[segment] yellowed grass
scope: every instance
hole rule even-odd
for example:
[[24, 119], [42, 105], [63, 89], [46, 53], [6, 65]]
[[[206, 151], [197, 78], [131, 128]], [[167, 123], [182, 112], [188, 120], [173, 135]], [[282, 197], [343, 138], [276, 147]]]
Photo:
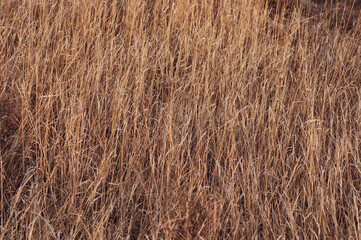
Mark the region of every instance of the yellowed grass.
[[285, 6], [278, 1], [214, 0], [49, 0], [0, 0], [0, 72], [1, 218], [0, 239], [320, 239], [332, 238], [355, 239], [361, 238], [361, 144], [361, 42], [359, 1], [333, 2], [325, 5], [315, 1]]

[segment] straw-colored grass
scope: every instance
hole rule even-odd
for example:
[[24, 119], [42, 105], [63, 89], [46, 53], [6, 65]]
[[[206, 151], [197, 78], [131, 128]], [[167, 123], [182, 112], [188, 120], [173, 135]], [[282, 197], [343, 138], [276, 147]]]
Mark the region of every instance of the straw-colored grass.
[[359, 239], [361, 235], [361, 31], [360, 1], [290, 1], [285, 5], [283, 1], [211, 0], [0, 0], [0, 110], [1, 210], [0, 239], [314, 239]]

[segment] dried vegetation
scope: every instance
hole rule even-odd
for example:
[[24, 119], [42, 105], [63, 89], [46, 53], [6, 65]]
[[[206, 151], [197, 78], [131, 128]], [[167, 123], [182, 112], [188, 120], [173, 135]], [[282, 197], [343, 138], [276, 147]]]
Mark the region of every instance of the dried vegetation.
[[361, 68], [360, 1], [269, 1], [229, 0], [93, 0], [0, 0], [0, 110], [1, 210], [0, 239], [316, 239], [358, 239], [361, 235]]

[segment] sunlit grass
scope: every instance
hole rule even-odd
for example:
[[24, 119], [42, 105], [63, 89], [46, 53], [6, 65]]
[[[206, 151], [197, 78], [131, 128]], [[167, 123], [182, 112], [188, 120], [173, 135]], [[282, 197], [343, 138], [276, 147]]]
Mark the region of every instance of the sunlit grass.
[[334, 1], [325, 5], [315, 1], [290, 1], [290, 5], [280, 1], [192, 0], [173, 1], [169, 0], [146, 1], [142, 0], [10, 0], [0, 2], [0, 72], [1, 218], [0, 239], [313, 239], [322, 238], [358, 239], [361, 232], [360, 212], [361, 166], [361, 92], [360, 7], [357, 1]]

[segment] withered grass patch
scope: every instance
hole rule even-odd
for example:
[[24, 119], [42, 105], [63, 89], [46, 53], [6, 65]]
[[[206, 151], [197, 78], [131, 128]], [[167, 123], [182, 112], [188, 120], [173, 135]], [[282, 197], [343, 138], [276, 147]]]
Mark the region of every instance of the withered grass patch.
[[180, 1], [164, 0], [49, 0], [10, 0], [0, 2], [0, 108], [1, 212], [0, 239], [314, 239], [359, 239], [361, 232], [360, 210], [361, 170], [361, 62], [360, 1], [308, 1], [184, 0]]

